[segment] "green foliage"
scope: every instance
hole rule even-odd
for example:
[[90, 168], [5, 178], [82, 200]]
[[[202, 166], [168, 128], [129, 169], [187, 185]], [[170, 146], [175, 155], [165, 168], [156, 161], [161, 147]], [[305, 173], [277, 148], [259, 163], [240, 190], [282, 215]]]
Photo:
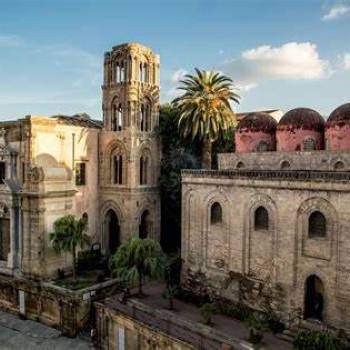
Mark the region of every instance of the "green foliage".
[[174, 307], [173, 306], [174, 299], [177, 297], [178, 293], [178, 288], [177, 286], [173, 286], [169, 285], [163, 292], [162, 294], [162, 298], [168, 300], [169, 304], [169, 309], [172, 310], [173, 310]]
[[222, 302], [218, 304], [219, 312], [222, 314], [236, 319], [242, 321], [246, 320], [251, 314], [252, 312], [250, 309], [243, 305], [239, 304], [235, 304], [225, 303]]
[[144, 239], [134, 236], [129, 239], [120, 245], [115, 254], [111, 257], [110, 264], [110, 268], [113, 275], [124, 281], [129, 285], [134, 285], [138, 282], [139, 294], [143, 294], [142, 289], [143, 282], [145, 277], [152, 279], [156, 279], [160, 277], [164, 276], [165, 257], [160, 245], [157, 241], [148, 238]]
[[212, 323], [211, 320], [213, 315], [217, 314], [218, 313], [218, 309], [216, 303], [212, 302], [208, 303], [206, 303], [201, 306], [200, 309], [200, 313], [204, 321], [204, 323], [208, 325]]
[[342, 350], [346, 349], [345, 344], [337, 337], [332, 333], [328, 331], [301, 330], [298, 333], [293, 342], [294, 349], [303, 350]]
[[53, 231], [50, 235], [50, 239], [52, 246], [56, 253], [69, 252], [72, 254], [73, 260], [73, 278], [76, 279], [76, 248], [84, 246], [90, 244], [90, 237], [86, 234], [87, 228], [87, 221], [81, 218], [77, 219], [72, 215], [67, 215], [60, 218], [55, 221], [53, 227]]
[[187, 74], [184, 80], [181, 81], [182, 85], [179, 89], [184, 90], [184, 94], [172, 101], [179, 110], [179, 129], [181, 136], [185, 139], [189, 137], [193, 140], [197, 139], [201, 140], [208, 139], [212, 142], [218, 139], [221, 134], [236, 124], [235, 115], [230, 105], [230, 101], [239, 103], [239, 97], [234, 91], [234, 87], [231, 79], [219, 72], [207, 71], [195, 69], [196, 75], [191, 75]]
[[265, 319], [267, 323], [268, 327], [274, 334], [278, 333], [282, 333], [285, 330], [285, 326], [283, 322], [272, 312], [269, 313], [265, 315]]
[[249, 341], [253, 344], [260, 344], [263, 338], [263, 332], [268, 330], [268, 325], [264, 316], [264, 315], [256, 313], [251, 313], [245, 320], [245, 322], [249, 328], [249, 336], [248, 341]]

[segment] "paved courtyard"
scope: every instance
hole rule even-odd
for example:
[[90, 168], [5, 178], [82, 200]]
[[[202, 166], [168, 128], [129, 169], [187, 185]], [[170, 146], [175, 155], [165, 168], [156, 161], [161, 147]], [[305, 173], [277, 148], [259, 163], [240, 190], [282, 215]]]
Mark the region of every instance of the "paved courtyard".
[[90, 350], [94, 348], [90, 342], [84, 339], [76, 338], [72, 339], [61, 335], [60, 331], [46, 326], [40, 323], [29, 320], [22, 320], [14, 315], [0, 311], [0, 349], [3, 350], [23, 349], [28, 350], [68, 350], [72, 349], [77, 350]]

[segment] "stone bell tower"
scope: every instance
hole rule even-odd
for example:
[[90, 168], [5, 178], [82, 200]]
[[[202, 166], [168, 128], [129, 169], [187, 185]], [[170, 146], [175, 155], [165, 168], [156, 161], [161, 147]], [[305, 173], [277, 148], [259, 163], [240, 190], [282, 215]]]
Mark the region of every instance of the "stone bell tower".
[[160, 168], [160, 140], [156, 131], [159, 121], [159, 71], [160, 65], [159, 56], [153, 53], [150, 49], [138, 44], [131, 43], [114, 46], [111, 51], [105, 53], [104, 62], [103, 105], [103, 118], [104, 128], [100, 138], [100, 176], [99, 180], [100, 190], [100, 212], [103, 248], [107, 253], [114, 251], [121, 241], [132, 235], [147, 237], [160, 238], [160, 201], [158, 183]]

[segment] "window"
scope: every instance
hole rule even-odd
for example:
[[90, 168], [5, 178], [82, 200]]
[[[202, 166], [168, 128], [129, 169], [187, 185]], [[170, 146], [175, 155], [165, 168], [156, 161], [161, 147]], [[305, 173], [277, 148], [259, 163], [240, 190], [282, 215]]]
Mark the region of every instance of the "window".
[[88, 214], [85, 212], [82, 216], [82, 220], [86, 222], [87, 225], [88, 223]]
[[268, 212], [264, 207], [260, 207], [256, 209], [254, 217], [254, 226], [255, 230], [268, 230], [269, 228], [269, 219]]
[[116, 75], [115, 79], [116, 83], [119, 83], [120, 81], [121, 72], [121, 68], [118, 62], [116, 65], [115, 73]]
[[123, 128], [123, 109], [121, 104], [119, 104], [117, 114], [117, 131], [121, 131]]
[[306, 151], [311, 151], [316, 149], [316, 145], [314, 140], [312, 138], [308, 138], [303, 141], [303, 150]]
[[239, 169], [243, 169], [245, 167], [243, 162], [239, 161], [237, 164], [236, 168]]
[[325, 216], [320, 212], [319, 211], [315, 211], [309, 216], [308, 225], [309, 223], [308, 230], [308, 234], [310, 238], [321, 237], [326, 237], [326, 231], [327, 227], [326, 220]]
[[86, 164], [83, 162], [81, 162], [76, 164], [76, 185], [78, 186], [82, 186], [86, 184]]
[[10, 220], [8, 219], [1, 218], [0, 221], [0, 260], [7, 261], [9, 252], [10, 252]]
[[4, 179], [6, 178], [6, 163], [1, 161], [0, 164], [0, 184], [2, 184]]
[[145, 108], [144, 104], [141, 105], [140, 120], [140, 129], [141, 131], [145, 131], [145, 127], [146, 121], [145, 122], [146, 117]]
[[113, 157], [113, 170], [112, 168], [113, 173], [112, 176], [112, 180], [113, 184], [123, 184], [123, 158], [121, 155], [117, 155]]
[[222, 209], [221, 205], [217, 202], [215, 202], [211, 207], [211, 214], [210, 218], [211, 224], [217, 224], [222, 222]]
[[288, 161], [284, 160], [281, 164], [281, 169], [284, 170], [290, 169], [290, 163]]
[[146, 185], [148, 182], [148, 169], [149, 161], [147, 156], [142, 156], [140, 159], [140, 185]]
[[118, 119], [117, 112], [117, 106], [115, 105], [113, 105], [112, 110], [112, 116], [111, 127], [112, 131], [117, 131], [117, 117]]
[[269, 151], [269, 144], [265, 141], [260, 141], [257, 148], [257, 152], [265, 152]]
[[341, 161], [337, 161], [334, 166], [334, 169], [337, 170], [341, 170], [345, 168], [345, 164]]

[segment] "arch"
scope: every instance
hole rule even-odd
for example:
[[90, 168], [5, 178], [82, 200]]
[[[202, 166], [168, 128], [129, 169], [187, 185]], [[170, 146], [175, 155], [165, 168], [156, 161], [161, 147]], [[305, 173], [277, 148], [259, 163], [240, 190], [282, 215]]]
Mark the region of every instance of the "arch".
[[266, 152], [270, 150], [270, 146], [268, 142], [262, 140], [262, 142], [261, 140], [257, 146], [257, 152]]
[[334, 170], [341, 170], [345, 169], [345, 165], [343, 161], [338, 160], [334, 165]]
[[210, 221], [211, 225], [216, 224], [222, 223], [222, 208], [219, 202], [215, 202], [211, 205], [210, 216]]
[[139, 184], [142, 185], [149, 185], [153, 183], [152, 174], [152, 162], [151, 153], [149, 149], [147, 148], [142, 148], [141, 153], [140, 151], [139, 166]]
[[118, 216], [114, 210], [110, 209], [106, 212], [105, 217], [105, 232], [107, 233], [108, 241], [108, 250], [109, 254], [114, 254], [119, 246], [120, 244], [120, 222]]
[[313, 274], [308, 277], [305, 282], [304, 310], [304, 319], [316, 319], [323, 322], [324, 304], [324, 298], [325, 294], [324, 287], [322, 280], [317, 276]]
[[311, 151], [316, 150], [316, 142], [313, 138], [309, 137], [302, 141], [302, 147], [303, 151]]
[[147, 96], [141, 104], [140, 109], [140, 122], [139, 120], [140, 127], [140, 131], [145, 132], [151, 131], [152, 129], [152, 104], [151, 100]]
[[151, 216], [149, 210], [147, 210], [147, 209], [143, 211], [140, 217], [139, 226], [139, 237], [143, 239], [146, 238], [150, 237], [152, 233], [152, 223]]
[[260, 206], [255, 210], [254, 215], [254, 229], [257, 230], [268, 230], [269, 228], [269, 216], [268, 212], [265, 207], [261, 206]]
[[290, 169], [291, 165], [289, 161], [285, 160], [282, 161], [280, 166], [282, 170], [286, 170]]
[[241, 161], [239, 161], [236, 166], [237, 169], [244, 169], [245, 168], [245, 164]]
[[313, 238], [326, 237], [327, 235], [327, 221], [324, 215], [319, 211], [314, 211], [309, 215], [308, 224], [308, 234], [309, 238]]
[[83, 219], [86, 223], [87, 225], [88, 223], [88, 215], [85, 211], [82, 216], [82, 221]]
[[104, 156], [104, 180], [106, 184], [122, 185], [126, 184], [127, 178], [127, 156], [126, 158], [127, 151], [124, 145], [120, 141], [114, 140], [107, 147]]

